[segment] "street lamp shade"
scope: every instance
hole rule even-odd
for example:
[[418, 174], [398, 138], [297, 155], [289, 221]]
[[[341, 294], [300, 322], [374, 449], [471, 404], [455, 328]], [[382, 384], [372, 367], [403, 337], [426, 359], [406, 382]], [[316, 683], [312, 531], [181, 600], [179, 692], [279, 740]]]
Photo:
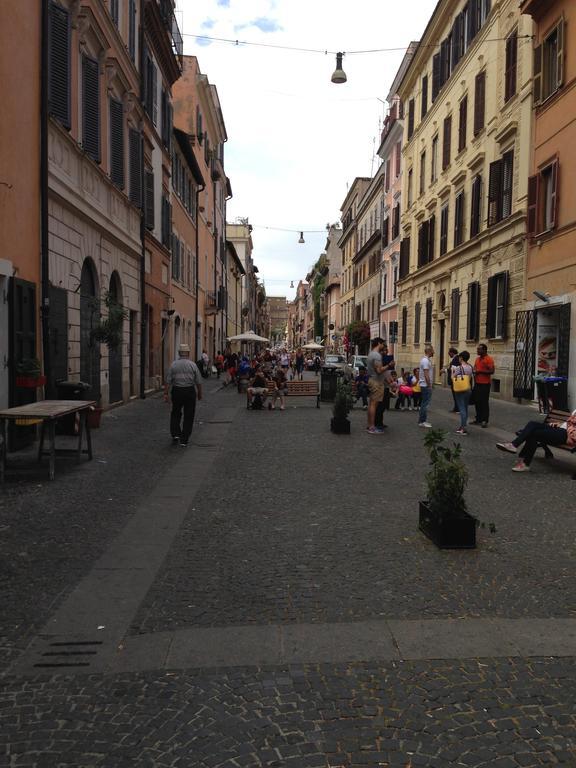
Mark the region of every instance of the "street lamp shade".
[[303, 235], [303, 230], [302, 232], [301, 230], [300, 235], [298, 242], [300, 244], [304, 244], [305, 242]]
[[347, 77], [342, 67], [343, 52], [338, 52], [336, 55], [336, 68], [331, 78], [331, 82], [337, 84], [341, 84], [347, 82]]

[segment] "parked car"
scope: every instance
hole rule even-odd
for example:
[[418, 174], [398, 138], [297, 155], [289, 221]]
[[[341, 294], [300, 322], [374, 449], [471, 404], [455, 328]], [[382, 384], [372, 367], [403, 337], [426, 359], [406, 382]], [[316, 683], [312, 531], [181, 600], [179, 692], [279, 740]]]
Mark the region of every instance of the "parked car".
[[358, 375], [360, 367], [367, 368], [367, 355], [354, 355], [348, 364], [348, 368], [350, 369], [350, 375], [354, 378]]
[[326, 354], [326, 355], [322, 364], [322, 370], [330, 370], [335, 369], [347, 378], [351, 378], [351, 374], [345, 358], [343, 355], [335, 354]]

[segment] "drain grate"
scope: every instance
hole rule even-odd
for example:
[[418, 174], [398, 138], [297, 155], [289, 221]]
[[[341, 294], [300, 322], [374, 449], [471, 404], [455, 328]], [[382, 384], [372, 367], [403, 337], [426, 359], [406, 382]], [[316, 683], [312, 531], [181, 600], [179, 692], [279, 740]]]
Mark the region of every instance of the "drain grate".
[[47, 649], [39, 654], [40, 660], [34, 663], [32, 667], [39, 668], [57, 668], [88, 667], [102, 645], [103, 641], [82, 640], [80, 641], [54, 641], [49, 643]]

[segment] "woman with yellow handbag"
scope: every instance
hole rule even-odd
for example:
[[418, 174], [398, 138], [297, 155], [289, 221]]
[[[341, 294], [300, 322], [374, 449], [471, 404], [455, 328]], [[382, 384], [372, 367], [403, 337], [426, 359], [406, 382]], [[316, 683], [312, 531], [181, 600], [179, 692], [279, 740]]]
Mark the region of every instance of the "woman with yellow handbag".
[[460, 426], [455, 432], [460, 435], [468, 435], [467, 430], [468, 410], [473, 384], [473, 368], [468, 362], [470, 358], [469, 352], [465, 350], [459, 354], [459, 365], [451, 365], [451, 373], [452, 385], [454, 396], [460, 415]]

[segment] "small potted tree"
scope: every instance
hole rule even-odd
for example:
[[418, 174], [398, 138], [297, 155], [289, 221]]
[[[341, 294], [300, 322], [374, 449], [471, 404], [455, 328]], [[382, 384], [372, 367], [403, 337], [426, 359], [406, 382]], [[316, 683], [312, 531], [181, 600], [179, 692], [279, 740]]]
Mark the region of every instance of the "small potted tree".
[[461, 446], [457, 442], [451, 447], [444, 445], [445, 431], [431, 428], [425, 435], [424, 444], [430, 458], [431, 470], [426, 474], [427, 492], [427, 500], [420, 502], [419, 529], [440, 548], [476, 548], [476, 518], [468, 513], [464, 496], [464, 492], [468, 477], [468, 472], [461, 458]]
[[46, 385], [46, 377], [41, 374], [41, 362], [36, 358], [24, 358], [16, 365], [16, 386], [26, 388], [37, 388]]
[[338, 434], [350, 434], [350, 421], [347, 417], [352, 407], [352, 389], [350, 383], [345, 381], [343, 377], [339, 377], [333, 408], [333, 416], [330, 427], [332, 432]]

